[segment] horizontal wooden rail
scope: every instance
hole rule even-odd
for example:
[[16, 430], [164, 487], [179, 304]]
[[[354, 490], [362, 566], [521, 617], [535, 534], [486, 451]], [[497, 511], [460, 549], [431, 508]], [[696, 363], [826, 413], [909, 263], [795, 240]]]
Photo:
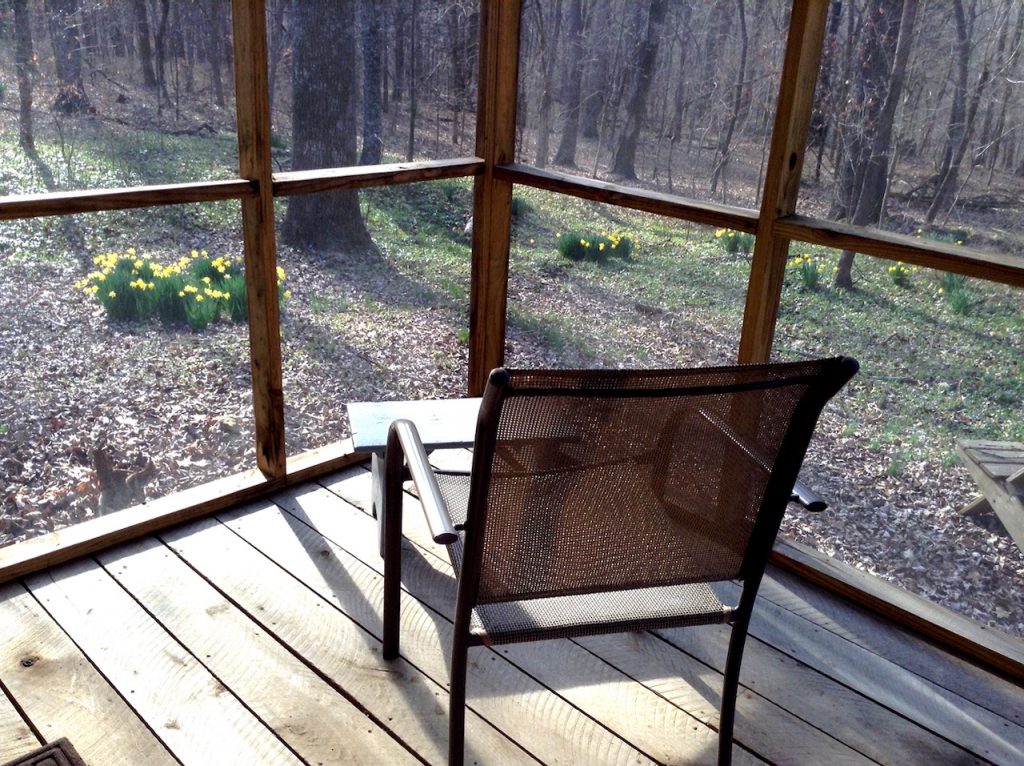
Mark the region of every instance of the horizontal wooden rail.
[[830, 556], [800, 544], [778, 540], [771, 558], [772, 563], [812, 583], [908, 628], [945, 649], [970, 661], [981, 664], [1014, 683], [1024, 684], [1024, 640], [985, 626], [870, 574], [861, 571]]
[[454, 159], [299, 171], [274, 174], [273, 191], [275, 197], [321, 192], [363, 188], [472, 176], [479, 174], [483, 169], [483, 160], [476, 157], [465, 157]]
[[793, 215], [778, 219], [774, 226], [775, 233], [783, 238], [839, 249], [846, 249], [872, 256], [954, 273], [1024, 288], [1024, 258], [1006, 254], [989, 253], [965, 247], [857, 226], [802, 216]]
[[177, 492], [125, 510], [84, 521], [69, 527], [0, 548], [0, 584], [87, 555], [148, 535], [160, 530], [266, 497], [289, 486], [293, 486], [370, 459], [367, 454], [353, 452], [351, 440], [347, 439], [288, 459], [286, 476], [271, 480], [255, 469], [221, 478]]
[[685, 220], [718, 228], [724, 228], [751, 233], [756, 232], [758, 214], [754, 210], [694, 200], [660, 192], [630, 187], [537, 168], [521, 164], [506, 164], [495, 168], [495, 177], [514, 183], [626, 208]]
[[0, 197], [0, 220], [6, 220], [85, 213], [191, 203], [213, 202], [256, 197], [258, 192], [254, 183], [241, 179], [109, 189], [43, 193]]

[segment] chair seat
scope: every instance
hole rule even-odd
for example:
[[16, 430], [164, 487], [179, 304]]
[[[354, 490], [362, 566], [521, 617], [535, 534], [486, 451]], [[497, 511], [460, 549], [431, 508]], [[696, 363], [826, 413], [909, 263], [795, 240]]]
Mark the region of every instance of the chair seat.
[[476, 605], [473, 611], [469, 630], [475, 642], [487, 645], [630, 631], [729, 623], [734, 609], [723, 604], [707, 584], [699, 583], [555, 597]]

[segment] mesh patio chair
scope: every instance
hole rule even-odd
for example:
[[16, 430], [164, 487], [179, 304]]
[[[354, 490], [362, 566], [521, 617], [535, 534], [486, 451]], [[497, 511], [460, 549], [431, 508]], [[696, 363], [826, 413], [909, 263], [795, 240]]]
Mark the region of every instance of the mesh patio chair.
[[[805, 362], [681, 370], [625, 371], [496, 370], [490, 374], [478, 419], [470, 474], [432, 470], [412, 422], [400, 419], [391, 425], [385, 457], [380, 515], [385, 563], [384, 657], [398, 657], [402, 480], [411, 473], [435, 542], [446, 544], [458, 581], [450, 680], [450, 764], [463, 762], [467, 653], [468, 647], [612, 632], [726, 623], [732, 626], [720, 712], [719, 764], [729, 764], [740, 663], [755, 597], [811, 435], [824, 404], [857, 372], [857, 361], [843, 357]], [[723, 604], [708, 584], [732, 579], [743, 584], [737, 605]]]

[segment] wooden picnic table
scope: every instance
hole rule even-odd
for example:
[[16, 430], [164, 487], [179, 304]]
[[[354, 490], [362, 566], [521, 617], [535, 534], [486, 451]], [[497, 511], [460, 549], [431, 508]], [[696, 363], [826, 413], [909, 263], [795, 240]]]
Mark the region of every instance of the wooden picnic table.
[[995, 512], [1019, 548], [1024, 551], [1024, 444], [1016, 442], [977, 440], [958, 440], [956, 451], [982, 492], [981, 496], [961, 510], [966, 516], [989, 511]]

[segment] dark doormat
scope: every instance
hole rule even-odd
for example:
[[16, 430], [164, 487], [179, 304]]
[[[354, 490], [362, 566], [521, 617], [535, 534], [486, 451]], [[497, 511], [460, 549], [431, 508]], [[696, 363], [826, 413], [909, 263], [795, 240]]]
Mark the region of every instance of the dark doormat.
[[2, 766], [87, 766], [66, 738], [61, 738], [25, 755], [8, 762]]

